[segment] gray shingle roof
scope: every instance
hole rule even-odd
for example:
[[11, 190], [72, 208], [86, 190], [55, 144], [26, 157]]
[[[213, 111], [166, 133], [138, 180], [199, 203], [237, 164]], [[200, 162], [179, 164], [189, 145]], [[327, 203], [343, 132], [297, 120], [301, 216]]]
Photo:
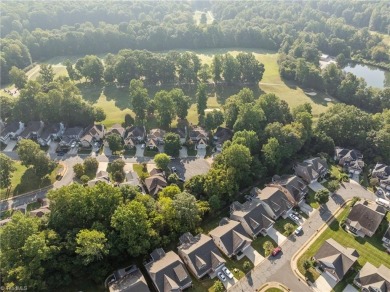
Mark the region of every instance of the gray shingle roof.
[[368, 206], [358, 203], [353, 206], [348, 216], [347, 215], [346, 223], [353, 225], [353, 227], [359, 230], [362, 228], [364, 228], [374, 233], [375, 233], [385, 215], [384, 214], [373, 209]]
[[374, 266], [371, 263], [367, 262], [359, 272], [355, 278], [355, 280], [361, 287], [369, 290], [370, 291], [377, 291], [386, 292], [390, 291], [390, 269], [382, 265], [378, 268]]

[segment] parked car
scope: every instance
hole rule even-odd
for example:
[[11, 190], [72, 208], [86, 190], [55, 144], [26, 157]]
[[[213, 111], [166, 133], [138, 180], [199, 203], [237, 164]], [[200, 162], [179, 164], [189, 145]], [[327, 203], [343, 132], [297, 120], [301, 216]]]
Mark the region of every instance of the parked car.
[[177, 173], [177, 171], [176, 167], [172, 167], [171, 169], [173, 173]]
[[74, 148], [76, 146], [76, 142], [75, 141], [71, 143], [71, 148]]
[[145, 144], [142, 144], [141, 147], [141, 149], [145, 149]]
[[221, 273], [223, 272], [218, 272], [218, 274], [217, 274], [220, 280], [222, 281], [226, 281], [226, 277]]
[[61, 152], [57, 153], [57, 156], [64, 156], [65, 153], [64, 152]]
[[299, 223], [299, 219], [296, 215], [292, 214], [289, 214], [289, 218], [294, 221], [294, 222]]
[[383, 190], [379, 188], [377, 191], [377, 194], [382, 195], [384, 195], [384, 191]]
[[296, 211], [292, 211], [292, 214], [298, 217], [298, 218], [302, 218], [301, 214], [298, 214], [300, 213]]
[[300, 235], [302, 233], [303, 229], [303, 228], [304, 227], [300, 226], [294, 231], [295, 235]]
[[278, 254], [282, 251], [281, 246], [280, 248], [279, 246], [275, 248], [272, 252], [272, 256], [276, 256]]
[[230, 271], [230, 270], [227, 269], [227, 267], [223, 267], [222, 270], [229, 279], [233, 279], [233, 275]]

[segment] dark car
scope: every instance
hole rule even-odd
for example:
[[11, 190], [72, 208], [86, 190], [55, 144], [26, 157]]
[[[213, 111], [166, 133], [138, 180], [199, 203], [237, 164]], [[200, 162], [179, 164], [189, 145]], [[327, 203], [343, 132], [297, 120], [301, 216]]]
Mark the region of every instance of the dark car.
[[57, 156], [64, 156], [66, 154], [64, 152], [61, 152], [57, 153]]
[[282, 249], [281, 250], [281, 246], [280, 248], [279, 246], [275, 248], [272, 252], [272, 256], [275, 256], [280, 253]]

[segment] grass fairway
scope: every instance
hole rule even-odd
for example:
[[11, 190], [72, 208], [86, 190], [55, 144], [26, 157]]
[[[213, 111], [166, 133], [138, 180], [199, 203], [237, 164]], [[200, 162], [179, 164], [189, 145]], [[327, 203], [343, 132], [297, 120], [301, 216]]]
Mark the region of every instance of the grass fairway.
[[313, 257], [322, 245], [327, 239], [332, 238], [345, 247], [354, 248], [359, 253], [358, 264], [362, 267], [367, 261], [377, 267], [383, 264], [390, 269], [390, 258], [382, 245], [381, 240], [390, 220], [390, 213], [387, 217], [381, 224], [374, 236], [370, 238], [368, 237], [363, 238], [355, 237], [351, 234], [347, 232], [340, 226], [340, 222], [347, 216], [350, 210], [350, 207], [346, 207], [329, 226], [312, 244], [309, 248], [298, 260], [297, 266], [300, 272], [311, 280], [315, 280], [319, 275], [314, 275], [309, 272], [306, 272], [303, 266], [304, 261]]
[[[285, 81], [280, 78], [277, 61], [278, 54], [274, 51], [241, 49], [220, 49], [200, 50], [194, 51], [199, 57], [203, 63], [211, 64], [214, 55], [230, 53], [234, 56], [241, 52], [252, 52], [259, 61], [265, 65], [265, 72], [259, 86], [249, 87], [253, 90], [256, 97], [263, 93], [274, 93], [287, 102], [291, 108], [303, 103], [307, 102], [311, 104], [313, 109], [313, 115], [317, 117], [334, 103], [323, 100], [327, 95], [319, 93], [314, 97], [307, 96], [301, 88], [297, 87], [294, 83]], [[122, 123], [127, 113], [133, 114], [132, 111], [127, 88], [118, 88], [112, 85], [93, 85], [86, 83], [78, 83], [77, 86], [80, 90], [82, 97], [93, 105], [104, 108], [106, 114], [106, 118], [103, 122], [108, 128], [116, 123]], [[208, 108], [220, 108], [228, 97], [237, 93], [244, 87], [242, 86], [228, 86], [224, 85], [216, 86], [209, 84], [209, 91]], [[183, 86], [182, 88], [186, 95], [190, 97], [193, 103], [189, 109], [188, 118], [189, 123], [198, 124], [198, 116], [196, 108], [196, 85], [191, 86]], [[66, 68], [61, 64], [64, 60], [69, 59], [74, 63], [80, 56], [71, 56], [54, 58], [46, 62], [53, 65], [56, 76], [67, 76]], [[156, 92], [163, 89], [168, 90], [172, 89], [172, 86], [162, 87], [153, 86], [148, 88], [149, 94], [152, 98]], [[39, 66], [36, 66], [27, 73], [31, 79], [36, 79], [39, 75]], [[98, 56], [104, 59], [104, 54]], [[176, 126], [176, 121], [174, 121], [172, 126]]]

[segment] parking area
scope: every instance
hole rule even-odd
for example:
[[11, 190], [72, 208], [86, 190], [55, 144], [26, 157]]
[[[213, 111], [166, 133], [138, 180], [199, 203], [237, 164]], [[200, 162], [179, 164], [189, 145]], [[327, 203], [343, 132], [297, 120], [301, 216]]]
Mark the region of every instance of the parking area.
[[143, 145], [145, 144], [140, 145], [142, 144], [138, 144], [134, 147], [136, 147], [136, 150], [135, 157], [144, 157], [144, 149], [142, 149], [142, 145]]
[[170, 168], [174, 166], [177, 170], [177, 174], [181, 177], [187, 180], [193, 177], [193, 176], [207, 173], [210, 168], [210, 165], [206, 160], [202, 159], [188, 158], [184, 158], [186, 159], [176, 159], [171, 161], [169, 165]]
[[206, 149], [197, 149], [197, 157], [204, 158], [206, 155]]
[[338, 283], [325, 272], [320, 275], [320, 277], [313, 283], [312, 287], [314, 291], [323, 292], [327, 292], [332, 291], [333, 287]]
[[282, 234], [272, 227], [267, 231], [267, 234], [279, 245], [281, 245], [287, 238]]

